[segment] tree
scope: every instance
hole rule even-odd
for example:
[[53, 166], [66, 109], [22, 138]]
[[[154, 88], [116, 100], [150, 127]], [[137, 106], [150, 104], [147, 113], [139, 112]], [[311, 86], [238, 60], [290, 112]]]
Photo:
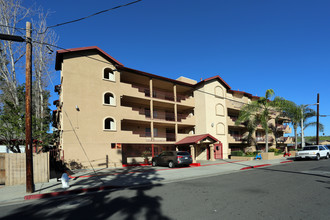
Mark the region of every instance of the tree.
[[286, 116], [290, 119], [290, 123], [291, 123], [294, 129], [295, 141], [295, 150], [297, 150], [297, 141], [298, 137], [297, 130], [302, 118], [301, 109], [298, 105], [291, 101], [287, 100], [283, 106], [283, 108], [282, 106], [285, 116]]
[[[308, 127], [312, 127], [317, 125], [317, 122], [308, 122], [309, 119], [313, 117], [317, 116], [317, 115], [316, 111], [310, 108], [305, 105], [300, 105], [300, 107], [298, 108], [302, 109], [303, 115], [303, 124], [304, 130]], [[324, 129], [324, 125], [320, 123], [319, 124], [319, 128], [322, 133]], [[301, 129], [301, 122], [299, 125]]]
[[[28, 18], [33, 20], [33, 34], [32, 38], [33, 48], [33, 71], [32, 112], [33, 138], [41, 141], [45, 144], [49, 141], [49, 134], [47, 134], [50, 125], [49, 92], [45, 89], [48, 85], [49, 79], [50, 66], [54, 57], [49, 52], [49, 45], [56, 45], [57, 37], [54, 31], [47, 29], [46, 20], [49, 13], [44, 13], [41, 8], [37, 9], [27, 8], [22, 5], [20, 0], [0, 0], [0, 32], [11, 35], [25, 35], [25, 29], [17, 26], [23, 26], [22, 21]], [[21, 129], [21, 124], [16, 123], [15, 120], [18, 117], [24, 117], [25, 102], [25, 98], [20, 98], [24, 93], [25, 86], [18, 79], [18, 73], [25, 73], [25, 63], [23, 58], [25, 54], [25, 44], [16, 42], [1, 40], [0, 43], [0, 104], [1, 108], [0, 135], [0, 140], [5, 141], [8, 149], [14, 149], [9, 140], [21, 140], [25, 139], [24, 130]], [[16, 130], [12, 134], [8, 134], [10, 129]]]
[[[19, 106], [19, 102], [17, 94], [18, 81], [17, 78], [17, 68], [25, 66], [21, 63], [21, 60], [25, 54], [24, 48], [24, 44], [11, 41], [1, 41], [0, 51], [1, 55], [1, 60], [0, 77], [2, 82], [1, 87], [2, 93], [6, 100], [14, 104], [16, 107]], [[12, 35], [19, 35], [17, 25], [30, 14], [30, 10], [22, 6], [20, 0], [0, 0], [0, 31], [5, 34]]]
[[33, 37], [35, 43], [33, 43], [33, 69], [34, 83], [33, 87], [35, 111], [34, 113], [36, 118], [40, 119], [36, 125], [36, 129], [44, 130], [44, 119], [47, 115], [48, 102], [44, 102], [50, 97], [45, 97], [46, 93], [46, 88], [50, 79], [51, 71], [49, 67], [54, 59], [54, 55], [50, 49], [49, 45], [55, 45], [57, 41], [57, 36], [53, 30], [47, 29], [46, 20], [49, 14], [48, 12], [44, 14], [43, 9], [39, 8], [38, 13], [38, 19], [33, 23], [36, 31]]
[[280, 110], [282, 103], [284, 99], [280, 97], [275, 97], [271, 102], [271, 99], [275, 94], [272, 89], [268, 89], [266, 92], [264, 97], [260, 97], [259, 99], [248, 104], [243, 107], [240, 112], [238, 119], [236, 120], [236, 124], [239, 124], [245, 121], [249, 127], [248, 128], [249, 136], [253, 136], [258, 125], [261, 125], [265, 132], [266, 152], [268, 152], [268, 142], [269, 140], [268, 135], [270, 131], [270, 121], [273, 114]]

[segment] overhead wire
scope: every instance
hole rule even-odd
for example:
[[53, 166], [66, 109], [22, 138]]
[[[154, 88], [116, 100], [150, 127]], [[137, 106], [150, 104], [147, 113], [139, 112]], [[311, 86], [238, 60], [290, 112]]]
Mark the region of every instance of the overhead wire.
[[97, 12], [80, 18], [65, 22], [53, 25], [46, 27], [45, 31], [37, 34], [44, 34], [49, 28], [53, 28], [69, 24], [84, 20], [95, 16], [112, 10], [118, 9], [124, 7], [131, 6], [129, 5], [135, 4], [142, 1], [143, 0], [135, 0], [137, 1], [130, 2], [126, 4], [120, 5], [107, 9], [100, 11]]

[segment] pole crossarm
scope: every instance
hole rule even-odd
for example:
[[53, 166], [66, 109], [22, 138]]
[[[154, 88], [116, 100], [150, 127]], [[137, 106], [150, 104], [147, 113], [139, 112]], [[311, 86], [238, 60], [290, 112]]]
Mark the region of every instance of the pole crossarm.
[[25, 39], [23, 37], [14, 35], [0, 34], [0, 40], [6, 40], [18, 42], [25, 42]]

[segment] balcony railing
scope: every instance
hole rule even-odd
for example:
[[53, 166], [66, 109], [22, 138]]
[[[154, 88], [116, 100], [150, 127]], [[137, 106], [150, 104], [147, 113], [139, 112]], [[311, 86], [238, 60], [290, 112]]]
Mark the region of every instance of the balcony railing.
[[231, 135], [234, 139], [236, 141], [242, 141], [243, 140], [243, 136], [241, 135]]
[[153, 116], [154, 119], [168, 121], [175, 121], [175, 117], [174, 113], [170, 112], [164, 112], [154, 111]]
[[[266, 137], [256, 137], [256, 141], [259, 142], [265, 142], [266, 141]], [[274, 138], [272, 137], [268, 137], [268, 142], [273, 142]]]
[[176, 133], [166, 133], [166, 141], [176, 141], [175, 134]]

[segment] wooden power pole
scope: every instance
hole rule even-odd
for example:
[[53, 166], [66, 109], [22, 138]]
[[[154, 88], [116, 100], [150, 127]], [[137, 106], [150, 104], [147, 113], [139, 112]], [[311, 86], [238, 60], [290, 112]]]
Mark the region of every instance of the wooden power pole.
[[316, 139], [316, 144], [319, 145], [319, 92], [317, 95], [317, 124]]
[[26, 130], [25, 132], [26, 136], [25, 146], [26, 157], [26, 193], [34, 193], [33, 167], [32, 134], [32, 42], [31, 35], [32, 31], [30, 22], [26, 22], [26, 89], [26, 96], [25, 94], [26, 106], [25, 122]]

